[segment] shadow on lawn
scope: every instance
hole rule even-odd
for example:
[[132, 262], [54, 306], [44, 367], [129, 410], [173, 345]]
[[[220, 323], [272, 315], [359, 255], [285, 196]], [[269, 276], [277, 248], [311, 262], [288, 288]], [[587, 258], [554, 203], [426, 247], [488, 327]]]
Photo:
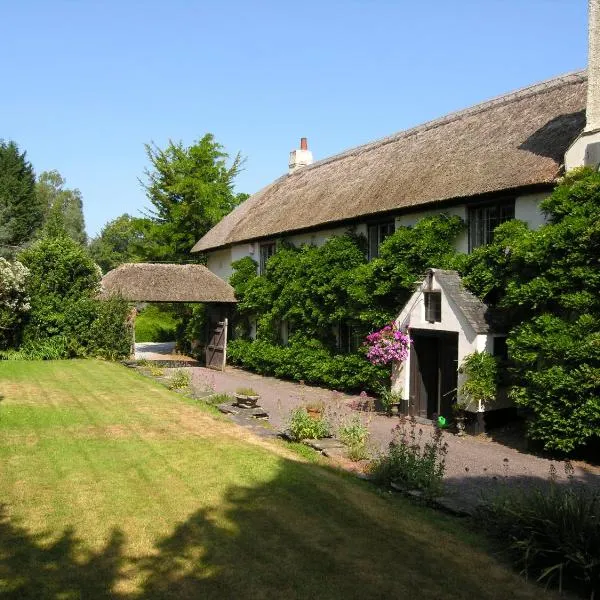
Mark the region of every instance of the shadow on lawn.
[[[153, 555], [135, 559], [124, 555], [125, 536], [115, 529], [104, 548], [88, 555], [73, 531], [66, 530], [57, 541], [47, 544], [47, 538], [33, 536], [4, 517], [0, 520], [0, 597], [14, 599], [99, 599], [284, 598], [359, 598], [370, 597], [472, 598], [510, 598], [520, 589], [519, 597], [531, 597], [522, 588], [523, 584], [496, 568], [481, 550], [470, 551], [467, 544], [457, 551], [454, 529], [444, 517], [379, 497], [363, 486], [349, 486], [339, 476], [316, 466], [284, 460], [276, 479], [253, 488], [231, 487], [221, 505], [197, 511], [159, 542]], [[115, 586], [124, 573], [137, 572], [142, 587], [130, 594]], [[486, 577], [478, 577], [477, 570], [484, 570]]]
[[48, 543], [46, 536], [32, 535], [22, 528], [11, 523], [7, 517], [4, 507], [0, 507], [0, 597], [8, 599], [58, 599], [83, 598], [93, 600], [115, 598], [111, 590], [124, 561], [122, 553], [123, 541], [123, 534], [115, 529], [104, 548], [97, 553], [83, 552], [83, 546], [71, 529], [66, 529], [57, 540]]

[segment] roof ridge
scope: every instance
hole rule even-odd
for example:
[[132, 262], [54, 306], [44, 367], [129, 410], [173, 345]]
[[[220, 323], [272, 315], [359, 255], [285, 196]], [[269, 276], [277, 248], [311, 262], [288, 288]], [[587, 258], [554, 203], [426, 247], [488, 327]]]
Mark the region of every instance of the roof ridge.
[[401, 139], [403, 139], [443, 126], [467, 116], [475, 115], [495, 107], [503, 105], [521, 99], [541, 94], [551, 90], [587, 80], [587, 69], [571, 72], [524, 87], [490, 99], [470, 107], [449, 113], [445, 115], [383, 138], [353, 147], [304, 167], [290, 174], [285, 174], [274, 181], [271, 185], [283, 179], [332, 163], [350, 156], [370, 151]]

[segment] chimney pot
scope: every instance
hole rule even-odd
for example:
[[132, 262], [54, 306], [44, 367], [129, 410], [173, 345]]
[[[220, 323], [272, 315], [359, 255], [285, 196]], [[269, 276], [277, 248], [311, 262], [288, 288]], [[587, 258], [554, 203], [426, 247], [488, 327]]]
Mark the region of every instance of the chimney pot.
[[308, 150], [308, 147], [307, 138], [302, 136], [300, 144], [300, 149], [303, 150]]

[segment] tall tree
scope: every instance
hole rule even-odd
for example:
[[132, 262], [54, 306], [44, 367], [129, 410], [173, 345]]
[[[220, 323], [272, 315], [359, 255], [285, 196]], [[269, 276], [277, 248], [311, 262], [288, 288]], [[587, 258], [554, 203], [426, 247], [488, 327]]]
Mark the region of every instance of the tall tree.
[[81, 192], [77, 189], [69, 189], [64, 187], [66, 182], [57, 170], [43, 172], [38, 178], [35, 188], [37, 198], [44, 210], [44, 225], [51, 228], [62, 228], [73, 240], [85, 246], [87, 240], [83, 212], [83, 206]]
[[101, 268], [104, 273], [126, 262], [139, 262], [146, 255], [145, 242], [146, 233], [153, 224], [147, 219], [133, 217], [128, 214], [123, 214], [105, 225], [98, 236], [91, 240], [89, 248], [91, 256]]
[[207, 134], [187, 148], [181, 142], [175, 143], [171, 141], [164, 151], [153, 144], [146, 144], [145, 149], [152, 168], [145, 170], [146, 182], [141, 182], [152, 207], [148, 212], [153, 224], [146, 240], [147, 258], [155, 260], [189, 260], [192, 245], [222, 218], [246, 198], [247, 194], [234, 194], [233, 183], [243, 163], [239, 152], [228, 165], [229, 156], [211, 134]]
[[26, 152], [20, 152], [16, 143], [12, 141], [6, 142], [0, 139], [0, 255], [11, 256], [20, 247], [33, 238], [43, 221], [43, 208], [35, 193], [35, 175], [31, 164], [26, 158]]

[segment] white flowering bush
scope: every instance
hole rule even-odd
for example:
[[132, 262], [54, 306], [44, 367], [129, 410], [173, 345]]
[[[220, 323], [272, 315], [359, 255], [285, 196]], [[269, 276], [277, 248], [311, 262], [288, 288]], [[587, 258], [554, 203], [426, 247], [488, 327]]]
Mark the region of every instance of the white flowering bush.
[[12, 263], [0, 256], [0, 348], [7, 348], [13, 346], [18, 339], [21, 328], [20, 326], [26, 313], [31, 309], [27, 293], [26, 286], [29, 270], [21, 263], [17, 261]]

